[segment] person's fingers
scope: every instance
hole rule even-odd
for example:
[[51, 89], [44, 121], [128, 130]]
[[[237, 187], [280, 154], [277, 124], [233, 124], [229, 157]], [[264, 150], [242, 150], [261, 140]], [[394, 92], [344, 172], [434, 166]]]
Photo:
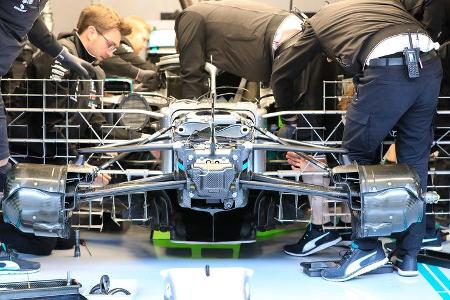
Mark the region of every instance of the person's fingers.
[[289, 151], [289, 152], [286, 153], [286, 158], [296, 158], [300, 157], [297, 153]]
[[307, 164], [306, 160], [305, 160], [301, 158], [291, 158], [293, 159], [289, 159], [294, 162], [298, 165], [305, 165]]
[[161, 152], [156, 150], [152, 150], [150, 151], [154, 158], [156, 159], [160, 159], [161, 153]]
[[109, 184], [110, 180], [111, 180], [111, 176], [108, 174], [102, 174], [102, 183], [105, 185]]
[[302, 168], [303, 167], [302, 163], [297, 162], [299, 161], [292, 160], [288, 160], [288, 164], [290, 164], [290, 165], [298, 168]]

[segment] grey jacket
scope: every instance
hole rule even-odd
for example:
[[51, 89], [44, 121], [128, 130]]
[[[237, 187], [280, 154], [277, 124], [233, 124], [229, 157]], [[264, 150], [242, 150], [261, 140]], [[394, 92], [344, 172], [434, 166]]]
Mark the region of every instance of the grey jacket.
[[189, 98], [197, 97], [204, 93], [205, 89], [204, 81], [206, 77], [203, 67], [206, 61], [211, 62], [220, 69], [252, 81], [269, 81], [272, 67], [272, 40], [278, 26], [289, 13], [280, 9], [255, 2], [239, 0], [202, 2], [185, 9], [176, 19], [175, 28], [181, 65], [181, 75], [183, 83], [183, 96]]

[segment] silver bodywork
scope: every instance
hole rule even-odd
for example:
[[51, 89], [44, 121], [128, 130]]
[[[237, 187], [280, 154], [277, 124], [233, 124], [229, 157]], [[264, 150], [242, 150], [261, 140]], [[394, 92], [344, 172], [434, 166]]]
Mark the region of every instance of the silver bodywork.
[[68, 238], [69, 234], [68, 213], [65, 208], [65, 199], [67, 172], [67, 166], [43, 165], [27, 164], [19, 164], [8, 174], [7, 185], [5, 192], [6, 197], [2, 200], [2, 209], [5, 221], [14, 225], [23, 232], [32, 233], [39, 236], [62, 237]]
[[421, 194], [420, 181], [417, 175], [411, 168], [406, 165], [375, 165], [371, 166], [358, 166], [360, 184], [361, 210], [354, 209], [356, 236], [360, 237], [379, 236], [387, 236], [393, 232], [398, 232], [405, 231], [411, 224], [422, 221], [424, 214], [424, 202]]
[[160, 111], [165, 115], [161, 122], [161, 127], [172, 127], [171, 142], [178, 144], [173, 151], [168, 150], [162, 151], [162, 168], [165, 173], [177, 173], [184, 174], [187, 180], [187, 189], [182, 191], [179, 203], [184, 208], [199, 208], [196, 204], [196, 200], [205, 200], [210, 204], [222, 203], [224, 209], [244, 207], [247, 203], [246, 193], [237, 182], [242, 172], [254, 172], [261, 173], [265, 171], [265, 151], [258, 150], [250, 151], [242, 145], [246, 142], [256, 142], [256, 133], [252, 126], [264, 127], [262, 116], [267, 112], [259, 108], [256, 103], [249, 102], [217, 101], [214, 119], [216, 144], [214, 150], [211, 150], [211, 100], [200, 101], [184, 100], [176, 100]]

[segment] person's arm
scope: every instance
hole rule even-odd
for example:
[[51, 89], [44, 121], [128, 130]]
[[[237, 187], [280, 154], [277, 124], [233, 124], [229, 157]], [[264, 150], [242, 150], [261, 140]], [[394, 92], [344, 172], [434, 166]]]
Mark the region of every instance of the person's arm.
[[444, 10], [444, 4], [442, 0], [426, 0], [423, 15], [422, 21], [421, 22], [428, 32], [434, 41], [437, 41], [442, 31], [444, 16], [443, 12]]
[[433, 40], [436, 41], [441, 33], [444, 19], [444, 4], [443, 0], [401, 0], [405, 8], [415, 19], [419, 21], [422, 25], [428, 32]]
[[103, 60], [100, 65], [107, 75], [108, 76], [113, 76], [124, 77], [134, 79], [138, 76], [139, 68], [135, 66], [131, 63], [123, 59], [122, 56], [126, 51], [121, 45], [117, 50], [112, 57]]
[[89, 74], [93, 73], [93, 68], [91, 64], [71, 54], [64, 48], [59, 44], [53, 34], [49, 32], [48, 28], [46, 26], [41, 17], [39, 17], [34, 23], [29, 33], [28, 34], [28, 38], [31, 43], [52, 57], [57, 59], [64, 67], [69, 68], [74, 71], [82, 78], [88, 79], [92, 76]]
[[134, 79], [138, 79], [140, 70], [152, 71], [156, 71], [156, 66], [153, 64], [144, 60], [136, 54], [134, 52], [130, 52], [123, 48], [122, 44], [115, 53], [115, 55], [102, 61], [101, 66], [105, 72], [109, 77], [109, 75]]
[[[135, 53], [133, 49], [129, 46], [125, 44], [121, 44], [121, 47], [115, 52], [116, 56], [118, 56], [124, 61], [131, 64], [133, 66], [143, 70], [151, 70], [156, 71], [157, 69], [155, 65], [150, 62], [145, 60]], [[123, 51], [119, 51], [122, 49], [123, 47]]]
[[34, 23], [28, 35], [30, 42], [44, 52], [48, 54], [52, 57], [56, 57], [63, 49], [63, 48], [57, 41], [55, 37], [48, 29], [40, 16]]
[[182, 88], [182, 93], [184, 98], [197, 98], [206, 92], [205, 84], [204, 83], [206, 78], [204, 70], [204, 66], [206, 61], [205, 52], [206, 33], [205, 26], [202, 16], [193, 12], [181, 13], [179, 17], [177, 18], [175, 28], [178, 41], [178, 50], [180, 55], [181, 77], [183, 83]]
[[316, 54], [320, 52], [321, 48], [312, 28], [308, 23], [303, 32], [299, 37], [297, 41], [294, 45], [283, 52], [274, 60], [272, 72], [271, 85], [278, 110], [291, 110], [295, 108], [295, 101], [299, 96], [294, 94], [294, 80], [298, 80], [299, 76]]

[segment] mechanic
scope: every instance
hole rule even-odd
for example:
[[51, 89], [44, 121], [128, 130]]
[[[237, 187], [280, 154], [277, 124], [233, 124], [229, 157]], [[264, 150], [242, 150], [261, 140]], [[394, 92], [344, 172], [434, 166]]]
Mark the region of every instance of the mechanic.
[[[99, 5], [94, 5], [86, 8], [81, 12], [78, 24], [79, 33], [66, 34], [58, 41], [65, 47], [64, 51], [68, 51], [74, 55], [89, 62], [93, 62], [112, 55], [115, 47], [119, 42], [122, 31], [128, 33], [128, 28], [116, 12], [107, 6]], [[2, 223], [0, 227], [0, 239], [10, 247], [19, 252], [37, 255], [50, 255], [53, 249], [68, 249], [73, 247], [73, 233], [68, 240], [49, 237], [43, 237], [21, 232], [9, 223]], [[72, 79], [80, 78], [78, 74], [66, 69], [56, 60], [44, 53], [40, 53], [32, 62], [27, 72], [37, 78], [51, 78], [55, 80]], [[74, 85], [67, 88], [63, 86], [54, 86], [59, 84], [53, 81], [46, 84], [47, 91], [58, 91], [62, 96], [67, 94], [57, 89], [61, 88], [69, 94], [73, 94]], [[102, 186], [108, 184], [111, 179], [110, 175], [101, 173], [97, 177], [94, 183]], [[125, 139], [129, 137], [138, 138], [140, 134], [124, 130], [117, 130], [116, 134]], [[96, 66], [90, 69], [91, 78], [102, 78], [103, 72], [100, 67]], [[91, 122], [99, 125], [105, 122], [102, 114], [92, 114]], [[81, 95], [85, 95], [90, 92], [91, 83], [83, 83]], [[88, 100], [79, 96], [77, 104], [83, 107]], [[53, 118], [49, 117], [55, 124], [60, 120], [61, 116], [53, 114]], [[73, 124], [81, 124], [82, 120], [75, 118], [70, 118]], [[57, 103], [58, 107], [64, 107], [67, 97], [62, 97], [62, 104]], [[51, 160], [54, 154], [50, 151], [45, 151]], [[58, 159], [52, 159], [51, 163], [58, 163]], [[102, 30], [103, 36], [96, 30]], [[52, 97], [47, 97], [47, 101], [51, 101]], [[36, 119], [32, 124], [38, 124]], [[41, 88], [41, 82], [37, 86]], [[54, 99], [60, 102], [61, 99]]]
[[[311, 221], [303, 235], [296, 244], [284, 245], [284, 253], [295, 256], [307, 256], [335, 245], [339, 243], [341, 245], [349, 245], [351, 242], [351, 226], [350, 211], [347, 205], [342, 205], [342, 210], [343, 216], [341, 216], [337, 224], [332, 223], [329, 214], [329, 206], [326, 198], [319, 196], [308, 196], [311, 208]], [[322, 170], [312, 164], [294, 152], [287, 152], [286, 157], [288, 163], [293, 170], [304, 172], [318, 172]], [[301, 180], [305, 183], [323, 186], [328, 186], [330, 182], [329, 178], [322, 175], [308, 174], [303, 174]], [[343, 229], [335, 230], [324, 230], [322, 226], [331, 227], [335, 226]], [[316, 157], [314, 158], [326, 164], [325, 157]]]
[[[348, 149], [350, 159], [360, 164], [373, 164], [377, 163], [379, 145], [394, 126], [398, 127], [398, 134], [396, 142], [398, 161], [407, 164], [417, 171], [420, 178], [422, 189], [426, 192], [427, 182], [428, 159], [432, 138], [432, 120], [435, 114], [442, 74], [441, 64], [435, 50], [438, 46], [433, 41], [421, 24], [408, 13], [399, 1], [389, 0], [343, 0], [325, 6], [307, 22], [304, 30], [294, 45], [277, 57], [274, 63], [272, 78], [272, 86], [278, 107], [282, 110], [290, 110], [294, 103], [292, 88], [293, 81], [316, 53], [322, 51], [330, 58], [338, 62], [347, 70], [353, 73], [357, 89], [357, 94], [348, 108], [343, 138], [343, 147]], [[344, 281], [368, 272], [383, 265], [388, 261], [380, 243], [376, 238], [357, 239], [347, 254], [343, 258], [338, 267], [325, 270], [321, 273], [324, 279], [335, 281]], [[421, 222], [415, 223], [398, 239], [397, 248], [391, 259], [400, 276], [417, 276], [417, 256], [425, 232], [425, 216]]]
[[[55, 37], [49, 32], [44, 23], [39, 17], [47, 1], [45, 0], [33, 1], [11, 0], [11, 1], [0, 1], [0, 38], [2, 46], [0, 50], [0, 76], [5, 75], [8, 71], [16, 58], [21, 52], [23, 47], [28, 39], [37, 47], [52, 57], [56, 58], [66, 67], [71, 69], [76, 72], [81, 76], [85, 78], [89, 77], [88, 69], [91, 69], [89, 64], [75, 57], [62, 48], [56, 41]], [[0, 94], [0, 191], [3, 192], [6, 179], [6, 174], [10, 167], [8, 161], [10, 156], [8, 143], [5, 111], [3, 101]], [[1, 265], [15, 269], [15, 272], [31, 272], [39, 270], [41, 264], [20, 259], [15, 255], [7, 252], [4, 240], [0, 252], [0, 262], [10, 261]], [[4, 272], [4, 267], [1, 267], [0, 272]]]
[[[323, 232], [322, 224], [328, 227], [335, 225], [330, 222], [330, 217], [323, 213], [329, 209], [325, 199], [319, 196], [309, 196], [312, 210], [311, 221], [304, 234], [296, 244], [292, 244], [284, 246], [284, 252], [290, 255], [297, 256], [306, 256], [336, 244], [340, 241], [339, 236], [347, 242], [350, 239], [345, 228], [351, 227], [350, 217], [347, 205], [343, 205], [343, 209], [346, 214], [342, 217], [337, 225], [342, 228], [337, 231], [331, 230]], [[427, 29], [431, 37], [435, 40], [441, 35], [441, 30], [442, 0], [400, 0], [406, 9]], [[310, 91], [314, 86], [310, 84], [307, 92], [301, 97], [296, 99], [296, 110], [315, 110], [322, 109], [323, 104], [321, 100], [323, 97], [322, 81], [327, 80], [335, 80], [335, 78], [324, 78], [320, 69], [327, 65], [318, 61], [313, 64], [316, 66], [312, 71], [311, 78], [313, 82], [321, 83], [314, 93]], [[324, 126], [326, 120], [314, 116], [308, 116], [308, 124], [301, 118], [297, 121], [294, 117], [279, 131], [278, 136], [287, 138], [291, 138], [296, 135], [297, 139], [306, 140], [319, 140], [316, 134], [312, 133], [309, 135], [298, 131], [297, 128], [306, 127], [319, 127]], [[427, 217], [427, 233], [423, 241], [422, 248], [426, 249], [437, 250], [442, 249], [441, 242], [442, 244], [441, 232], [435, 229], [435, 219], [433, 214]], [[288, 162], [294, 170], [321, 171], [295, 153], [289, 151], [286, 156]], [[329, 179], [320, 175], [302, 175], [303, 182], [312, 184], [328, 186]], [[311, 239], [316, 242], [310, 243]]]
[[159, 78], [155, 76], [156, 66], [150, 62], [141, 58], [142, 52], [146, 50], [151, 29], [147, 22], [140, 17], [136, 16], [131, 16], [124, 19], [124, 20], [131, 28], [131, 34], [122, 37], [119, 46], [112, 57], [104, 59], [101, 63], [101, 67], [105, 72], [107, 76], [113, 76], [124, 77], [134, 79], [138, 82], [143, 84], [143, 87], [148, 91], [158, 90], [160, 86]]
[[297, 16], [286, 11], [257, 2], [247, 1], [228, 0], [216, 2], [210, 1], [193, 5], [182, 11], [178, 16], [175, 23], [175, 27], [177, 42], [177, 47], [180, 57], [182, 88], [182, 98], [197, 98], [207, 92], [207, 76], [204, 70], [205, 62], [210, 62], [221, 70], [246, 79], [251, 82], [269, 82], [272, 66], [272, 59], [280, 45], [287, 42], [290, 38], [299, 33], [303, 22]]
[[[104, 59], [112, 56], [115, 50], [119, 45], [122, 34], [130, 33], [130, 28], [114, 10], [104, 5], [92, 5], [87, 7], [81, 12], [76, 30], [70, 33], [60, 34], [58, 41], [71, 53], [77, 57], [92, 63], [100, 62]], [[43, 53], [33, 59], [32, 63], [27, 70], [29, 78], [51, 79], [55, 80], [46, 82], [46, 91], [48, 95], [73, 95], [78, 94], [77, 98], [64, 96], [46, 97], [46, 107], [73, 108], [87, 108], [99, 106], [97, 97], [102, 90], [100, 86], [101, 82], [88, 82], [64, 81], [68, 79], [80, 79], [79, 75], [65, 68], [56, 60]], [[111, 128], [101, 126], [107, 123], [103, 113], [83, 113], [83, 117], [79, 113], [69, 114], [69, 124], [81, 126], [73, 130], [69, 129], [69, 138], [85, 138], [108, 135], [117, 139], [135, 139], [141, 137], [141, 133], [121, 128]], [[66, 130], [55, 125], [65, 124], [65, 113], [46, 113], [46, 119], [47, 136], [56, 136], [60, 138], [66, 138]], [[90, 77], [94, 79], [104, 79], [105, 75], [103, 70], [96, 64]], [[56, 154], [58, 144], [46, 145], [46, 155], [50, 158]], [[42, 81], [35, 84], [30, 83], [34, 94], [42, 94]], [[32, 114], [31, 119], [32, 124], [42, 124], [42, 114]], [[40, 126], [33, 126], [33, 136], [42, 136], [42, 131]], [[76, 144], [72, 144], [68, 152], [72, 155], [77, 155]], [[31, 100], [36, 106], [42, 107], [42, 97]], [[88, 124], [93, 126], [93, 132]], [[55, 149], [50, 149], [51, 145]], [[89, 124], [84, 119], [88, 120]]]

